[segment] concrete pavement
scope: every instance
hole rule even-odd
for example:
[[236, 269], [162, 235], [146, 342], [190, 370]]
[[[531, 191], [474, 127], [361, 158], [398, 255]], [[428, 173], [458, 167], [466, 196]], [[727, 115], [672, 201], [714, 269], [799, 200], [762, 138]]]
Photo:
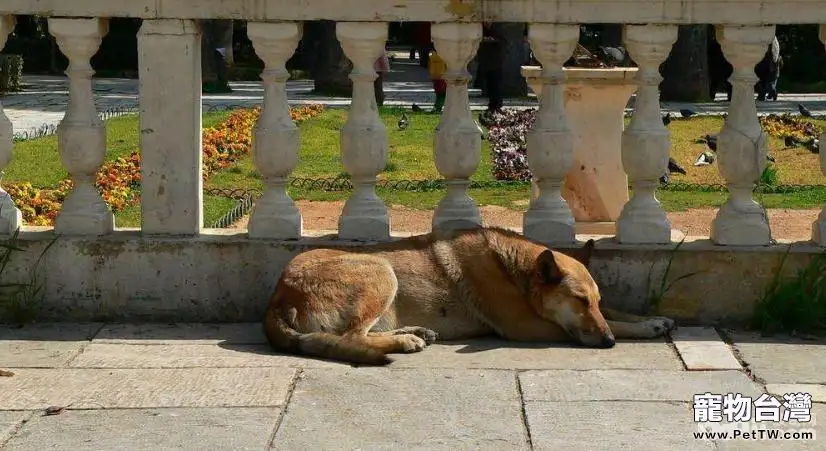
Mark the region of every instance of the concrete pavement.
[[[537, 450], [604, 450], [825, 449], [826, 432], [814, 442], [790, 441], [703, 440], [694, 438], [693, 395], [737, 393], [756, 398], [768, 390], [781, 394], [803, 388], [814, 395], [813, 417], [825, 414], [826, 359], [822, 358], [826, 342], [802, 342], [728, 331], [734, 346], [727, 345], [713, 329], [684, 328], [671, 340], [624, 342], [609, 350], [509, 343], [496, 340], [438, 343], [417, 354], [401, 355], [387, 368], [368, 368], [275, 353], [269, 348], [258, 324], [42, 324], [0, 329], [0, 368], [16, 374], [0, 378], [0, 448], [13, 450], [68, 449], [74, 450], [255, 449], [302, 450], [306, 449]], [[807, 424], [821, 433], [823, 426]], [[703, 352], [711, 357], [702, 363]]]

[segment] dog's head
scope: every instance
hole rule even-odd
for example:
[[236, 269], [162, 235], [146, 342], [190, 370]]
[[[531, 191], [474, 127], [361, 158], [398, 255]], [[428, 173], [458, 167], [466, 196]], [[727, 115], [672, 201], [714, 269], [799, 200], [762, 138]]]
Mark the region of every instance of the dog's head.
[[534, 286], [532, 301], [533, 305], [542, 317], [557, 324], [583, 345], [593, 347], [612, 347], [615, 342], [613, 335], [599, 308], [600, 296], [599, 289], [587, 268], [594, 242], [590, 239], [584, 247], [573, 254], [576, 258], [549, 249], [541, 252], [535, 261]]

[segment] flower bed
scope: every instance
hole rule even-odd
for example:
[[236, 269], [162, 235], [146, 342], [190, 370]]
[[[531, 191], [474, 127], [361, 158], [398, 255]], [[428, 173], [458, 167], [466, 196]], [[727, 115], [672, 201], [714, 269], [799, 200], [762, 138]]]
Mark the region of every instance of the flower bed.
[[[260, 114], [260, 106], [249, 109], [240, 109], [231, 113], [227, 119], [217, 126], [203, 130], [203, 175], [205, 179], [215, 172], [250, 154], [253, 127]], [[128, 206], [139, 203], [141, 173], [139, 152], [134, 152], [126, 157], [120, 157], [103, 165], [97, 173], [95, 184], [104, 199], [114, 212], [121, 211]], [[29, 182], [4, 184], [3, 188], [8, 192], [22, 212], [24, 222], [30, 225], [52, 225], [66, 197], [74, 185], [71, 180], [67, 179], [60, 182], [57, 188], [45, 189], [34, 187]], [[308, 105], [289, 109], [293, 121], [300, 122], [318, 116], [323, 110], [323, 105]]]
[[482, 120], [482, 125], [488, 128], [488, 139], [493, 156], [493, 175], [498, 180], [509, 180], [530, 181], [531, 173], [528, 167], [526, 137], [528, 131], [535, 121], [537, 109], [518, 110], [504, 109], [500, 112], [492, 113], [486, 120]]

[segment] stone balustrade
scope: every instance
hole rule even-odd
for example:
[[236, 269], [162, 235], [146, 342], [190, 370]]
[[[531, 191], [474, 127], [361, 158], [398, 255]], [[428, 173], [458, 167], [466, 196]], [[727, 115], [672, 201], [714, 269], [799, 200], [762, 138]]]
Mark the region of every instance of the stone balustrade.
[[[631, 123], [621, 134], [617, 158], [635, 191], [632, 197], [617, 207], [615, 244], [628, 246], [672, 244], [671, 226], [655, 194], [658, 179], [666, 170], [671, 136], [660, 120], [658, 67], [669, 54], [680, 24], [713, 23], [726, 58], [733, 64], [733, 96], [726, 123], [719, 136], [719, 167], [730, 193], [713, 222], [711, 238], [714, 247], [763, 246], [773, 249], [768, 219], [751, 194], [765, 164], [766, 138], [758, 121], [752, 87], [756, 79], [753, 69], [774, 35], [777, 23], [826, 23], [826, 0], [660, 0], [595, 0], [404, 0], [397, 2], [354, 0], [338, 6], [317, 0], [208, 0], [4, 0], [0, 5], [0, 48], [13, 27], [15, 14], [37, 14], [49, 16], [49, 29], [69, 60], [70, 102], [57, 133], [60, 157], [75, 185], [56, 221], [54, 232], [71, 239], [113, 242], [104, 235], [116, 235], [138, 249], [146, 239], [160, 237], [181, 256], [187, 255], [186, 242], [202, 247], [219, 232], [203, 230], [202, 194], [200, 41], [197, 18], [231, 18], [249, 20], [248, 34], [258, 55], [265, 62], [263, 111], [254, 129], [253, 156], [266, 190], [253, 209], [247, 234], [231, 237], [249, 251], [260, 240], [262, 258], [275, 241], [299, 239], [306, 234], [302, 217], [284, 186], [298, 164], [299, 131], [288, 114], [285, 62], [293, 55], [301, 35], [301, 20], [324, 19], [337, 20], [336, 35], [353, 67], [350, 75], [354, 86], [348, 117], [340, 132], [342, 160], [355, 185], [339, 221], [339, 239], [359, 241], [384, 241], [394, 232], [385, 203], [375, 193], [376, 176], [387, 165], [387, 132], [379, 117], [373, 91], [374, 63], [385, 43], [389, 21], [431, 21], [434, 44], [446, 62], [447, 98], [441, 121], [434, 131], [434, 161], [448, 188], [434, 213], [433, 228], [461, 228], [482, 225], [479, 208], [468, 192], [469, 178], [480, 163], [481, 139], [469, 107], [467, 66], [482, 39], [481, 21], [527, 21], [529, 41], [543, 67], [539, 80], [541, 102], [536, 122], [527, 137], [528, 159], [539, 190], [524, 217], [524, 234], [552, 245], [572, 246], [576, 239], [574, 214], [562, 194], [563, 180], [575, 160], [574, 136], [591, 131], [577, 130], [565, 108], [566, 74], [561, 65], [572, 55], [581, 23], [625, 23], [625, 45], [636, 64], [636, 101]], [[140, 123], [142, 162], [141, 232], [119, 230], [107, 205], [93, 187], [95, 173], [104, 160], [106, 131], [94, 108], [90, 62], [107, 30], [108, 17], [143, 17], [138, 39], [140, 86]], [[20, 213], [0, 187], [0, 234], [8, 235], [22, 223]], [[11, 160], [12, 129], [0, 103], [0, 170]], [[63, 294], [79, 286], [65, 279], [81, 270], [67, 268], [47, 292]], [[812, 241], [826, 247], [826, 208], [812, 228]], [[125, 289], [118, 302], [127, 303], [142, 289]], [[169, 294], [174, 281], [161, 282]], [[826, 173], [826, 156], [821, 152], [821, 166]]]

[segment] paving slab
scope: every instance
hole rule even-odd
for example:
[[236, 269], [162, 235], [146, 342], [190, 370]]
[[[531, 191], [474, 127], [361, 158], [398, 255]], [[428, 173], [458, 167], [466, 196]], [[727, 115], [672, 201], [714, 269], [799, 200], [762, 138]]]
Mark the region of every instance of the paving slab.
[[284, 404], [297, 370], [287, 368], [206, 368], [202, 369], [119, 369], [103, 370], [81, 369], [25, 369], [17, 371], [14, 377], [0, 378], [0, 410], [23, 409], [43, 409], [49, 406], [67, 406], [80, 409], [123, 408], [196, 407], [278, 407]]
[[789, 422], [773, 423], [766, 428], [787, 431], [813, 430], [815, 434], [815, 440], [765, 440], [745, 439], [715, 440], [717, 451], [820, 451], [826, 449], [826, 407], [822, 404], [814, 404], [812, 410], [812, 423], [803, 423]]
[[809, 393], [812, 397], [812, 402], [819, 403], [826, 403], [826, 385], [818, 384], [766, 384], [766, 390], [770, 393], [779, 396], [789, 393]]
[[742, 368], [729, 347], [722, 339], [714, 328], [704, 327], [681, 327], [671, 333], [672, 340], [687, 369], [691, 371], [714, 370], [738, 370]]
[[762, 393], [761, 388], [740, 371], [695, 372], [652, 370], [599, 370], [579, 371], [561, 370], [559, 371], [528, 371], [520, 373], [519, 377], [524, 400], [529, 401], [673, 401], [692, 402], [694, 394], [709, 392], [718, 394], [735, 393], [757, 397]]
[[104, 324], [101, 323], [37, 323], [25, 325], [21, 327], [0, 325], [0, 340], [26, 340], [49, 341], [86, 341], [91, 340]]
[[732, 333], [732, 340], [741, 357], [745, 361], [756, 376], [763, 379], [767, 383], [826, 383], [826, 340], [810, 341], [778, 336], [774, 337], [762, 337], [756, 333], [741, 333]]
[[59, 415], [34, 417], [7, 444], [6, 449], [39, 451], [45, 449], [88, 450], [130, 450], [139, 451], [208, 449], [215, 450], [260, 450], [266, 448], [280, 412], [279, 408], [241, 408], [227, 409], [217, 408], [183, 409], [87, 410], [68, 410]]
[[392, 364], [394, 368], [409, 367], [434, 368], [487, 368], [510, 369], [665, 369], [677, 370], [684, 368], [674, 351], [663, 341], [648, 341], [620, 342], [612, 349], [597, 349], [563, 345], [555, 346], [518, 343], [490, 339], [461, 342], [438, 342], [419, 353], [393, 356], [396, 361]]
[[97, 323], [44, 323], [28, 325], [21, 327], [0, 326], [0, 367], [7, 368], [52, 368], [65, 366], [68, 362], [76, 356], [100, 328], [103, 324]]
[[0, 340], [0, 365], [4, 368], [57, 368], [62, 367], [79, 354], [86, 342], [58, 341], [24, 341]]
[[263, 331], [263, 325], [259, 323], [240, 323], [218, 324], [193, 323], [157, 324], [114, 324], [104, 326], [94, 338], [93, 343], [139, 344], [144, 345], [158, 344], [162, 345], [199, 344], [216, 344], [220, 343], [233, 344], [266, 344], [267, 341]]
[[269, 345], [211, 345], [145, 345], [92, 343], [86, 346], [83, 353], [71, 362], [71, 367], [76, 368], [208, 368], [231, 367], [312, 367], [349, 366], [349, 364], [321, 360], [312, 358], [275, 353]]
[[578, 402], [525, 402], [525, 408], [534, 450], [546, 450], [553, 451], [564, 450], [613, 451], [620, 450], [653, 451], [714, 450], [714, 444], [710, 441], [695, 440], [693, 434], [695, 428], [692, 411], [689, 403], [649, 402], [599, 402], [582, 401]]
[[441, 450], [473, 449], [478, 450], [513, 450], [528, 449], [527, 438], [521, 418], [521, 406], [514, 373], [509, 371], [487, 370], [414, 369], [398, 370], [382, 368], [306, 369], [298, 381], [272, 447], [281, 450], [318, 449], [372, 449]]

